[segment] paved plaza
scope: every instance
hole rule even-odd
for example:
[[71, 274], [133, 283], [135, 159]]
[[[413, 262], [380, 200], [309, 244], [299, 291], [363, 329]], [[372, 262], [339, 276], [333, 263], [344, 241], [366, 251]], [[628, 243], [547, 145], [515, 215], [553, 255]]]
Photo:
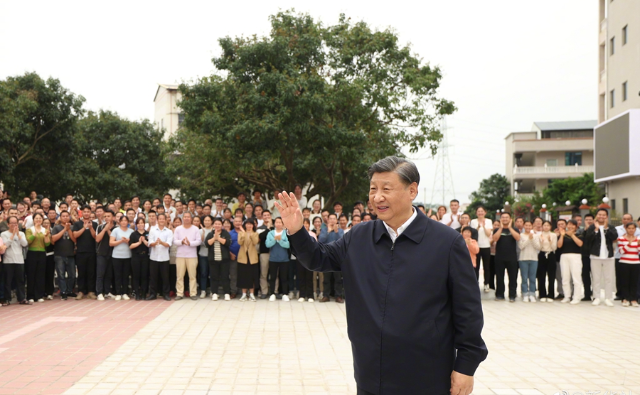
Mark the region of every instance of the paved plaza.
[[[351, 351], [346, 329], [345, 306], [336, 303], [252, 302], [197, 300], [138, 302], [132, 301], [55, 300], [40, 305], [0, 307], [0, 394], [140, 395], [251, 394], [327, 394], [334, 395], [355, 394]], [[488, 358], [477, 371], [474, 395], [503, 394], [540, 395], [587, 393], [605, 395], [640, 394], [640, 309], [602, 306], [595, 307], [586, 302], [576, 305], [550, 303], [494, 302], [490, 293], [482, 295], [485, 320], [483, 335], [489, 350]]]

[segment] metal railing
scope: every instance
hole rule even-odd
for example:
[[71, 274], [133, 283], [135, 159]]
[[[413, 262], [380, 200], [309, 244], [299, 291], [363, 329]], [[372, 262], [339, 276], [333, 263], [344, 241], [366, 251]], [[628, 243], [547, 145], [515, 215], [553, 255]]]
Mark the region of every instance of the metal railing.
[[514, 174], [543, 174], [566, 173], [573, 173], [578, 174], [592, 172], [594, 171], [594, 166], [577, 166], [579, 165], [571, 166], [519, 166], [515, 165], [514, 168]]

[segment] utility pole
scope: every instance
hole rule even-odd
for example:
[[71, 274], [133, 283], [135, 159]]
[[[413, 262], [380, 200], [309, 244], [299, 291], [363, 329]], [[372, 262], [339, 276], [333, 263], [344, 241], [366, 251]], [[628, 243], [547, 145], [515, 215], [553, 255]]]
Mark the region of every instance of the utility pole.
[[434, 180], [431, 200], [430, 204], [435, 204], [435, 200], [441, 192], [441, 204], [446, 206], [447, 196], [448, 195], [455, 199], [455, 189], [454, 189], [452, 172], [450, 164], [448, 151], [449, 147], [448, 140], [449, 129], [446, 122], [446, 118], [442, 115], [441, 120], [443, 138], [438, 146], [436, 155], [436, 168], [434, 176]]

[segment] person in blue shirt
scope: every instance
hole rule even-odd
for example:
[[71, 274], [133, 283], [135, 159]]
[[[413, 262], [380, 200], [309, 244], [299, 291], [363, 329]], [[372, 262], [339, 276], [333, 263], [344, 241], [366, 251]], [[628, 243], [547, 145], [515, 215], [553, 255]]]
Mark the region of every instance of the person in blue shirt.
[[288, 250], [290, 246], [282, 220], [279, 216], [274, 223], [275, 229], [271, 230], [268, 234], [265, 242], [265, 246], [270, 249], [269, 262], [269, 271], [270, 281], [269, 290], [270, 294], [269, 301], [272, 302], [276, 300], [276, 295], [275, 290], [276, 286], [275, 281], [279, 275], [279, 285], [282, 296], [282, 301], [287, 302], [290, 300], [288, 296], [289, 291], [288, 276], [289, 262], [290, 262]]
[[242, 227], [243, 221], [241, 217], [235, 217], [233, 220], [233, 224], [234, 228], [229, 233], [231, 237], [230, 252], [231, 261], [230, 268], [230, 287], [231, 293], [230, 298], [233, 299], [237, 296], [237, 256], [241, 247], [238, 243], [238, 232]]
[[[330, 301], [331, 279], [332, 277], [334, 280], [334, 291], [335, 301], [338, 303], [344, 303], [344, 292], [342, 271], [330, 272], [324, 273], [323, 286], [323, 297], [320, 302], [322, 303]], [[336, 214], [330, 214], [328, 218], [327, 225], [321, 232], [318, 241], [322, 243], [329, 243], [341, 239], [344, 235], [344, 231], [339, 226], [337, 216]]]

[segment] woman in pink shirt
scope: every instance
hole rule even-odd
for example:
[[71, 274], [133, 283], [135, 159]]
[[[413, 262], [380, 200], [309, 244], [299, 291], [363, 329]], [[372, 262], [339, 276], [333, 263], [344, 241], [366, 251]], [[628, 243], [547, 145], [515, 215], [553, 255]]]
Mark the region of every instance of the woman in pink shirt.
[[620, 260], [620, 277], [621, 287], [620, 291], [622, 299], [622, 306], [627, 308], [630, 304], [635, 307], [639, 307], [637, 295], [638, 285], [638, 281], [640, 274], [640, 260], [639, 256], [640, 250], [640, 243], [638, 239], [635, 235], [636, 229], [636, 224], [632, 222], [625, 224], [626, 234], [618, 238], [618, 248], [621, 255]]

